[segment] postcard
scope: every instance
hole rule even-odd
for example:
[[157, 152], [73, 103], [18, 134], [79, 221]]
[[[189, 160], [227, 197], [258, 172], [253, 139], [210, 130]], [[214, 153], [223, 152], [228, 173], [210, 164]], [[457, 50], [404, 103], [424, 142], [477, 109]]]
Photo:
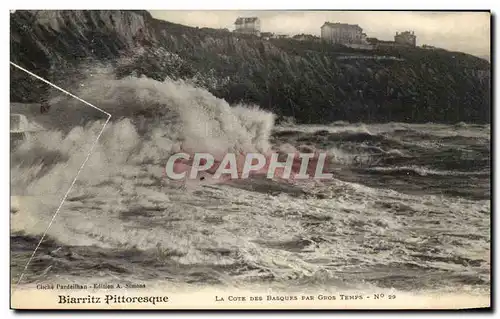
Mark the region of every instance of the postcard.
[[458, 309], [491, 307], [491, 113], [490, 11], [312, 11], [12, 10], [10, 14], [10, 273], [11, 309], [330, 309]]

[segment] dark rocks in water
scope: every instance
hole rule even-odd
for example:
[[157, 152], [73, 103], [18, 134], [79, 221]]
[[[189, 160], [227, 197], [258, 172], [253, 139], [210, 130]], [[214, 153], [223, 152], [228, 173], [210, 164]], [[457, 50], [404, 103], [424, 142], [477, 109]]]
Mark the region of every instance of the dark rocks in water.
[[264, 176], [259, 176], [251, 179], [245, 180], [234, 180], [226, 184], [232, 187], [251, 191], [256, 192], [271, 194], [271, 195], [288, 194], [292, 196], [301, 196], [307, 194], [303, 189], [298, 186], [292, 184], [284, 183], [277, 182], [271, 179], [268, 179]]
[[366, 132], [358, 132], [354, 133], [350, 132], [343, 132], [339, 133], [330, 133], [329, 136], [329, 140], [332, 141], [342, 141], [357, 142], [380, 141], [385, 139], [384, 136], [376, 135], [371, 134]]
[[[182, 79], [198, 77], [200, 84], [216, 96], [233, 103], [254, 103], [275, 113], [279, 119], [294, 119], [298, 123], [329, 123], [342, 120], [352, 122], [441, 122], [456, 123], [462, 121], [483, 123], [490, 121], [490, 79], [477, 74], [489, 74], [491, 67], [488, 61], [464, 53], [416, 48], [388, 48], [365, 51], [317, 42], [282, 39], [265, 40], [252, 36], [239, 35], [221, 30], [206, 28], [194, 28], [155, 19], [146, 11], [29, 11], [17, 10], [11, 17], [11, 60], [41, 76], [62, 82], [66, 88], [78, 75], [77, 71], [71, 76], [57, 75], [78, 68], [81, 63], [95, 60], [113, 64], [119, 56], [128, 55], [146, 42], [144, 52], [126, 65], [117, 66], [116, 76], [143, 75], [163, 82], [164, 78]], [[41, 82], [11, 68], [11, 101], [38, 102], [46, 93], [47, 88]], [[374, 57], [394, 57], [398, 59], [342, 59], [352, 55]]]
[[300, 132], [292, 130], [287, 130], [283, 131], [280, 131], [273, 133], [273, 136], [278, 137], [289, 137], [296, 136], [300, 134]]
[[325, 130], [321, 130], [314, 132], [314, 135], [317, 136], [327, 136], [331, 134], [329, 131]]

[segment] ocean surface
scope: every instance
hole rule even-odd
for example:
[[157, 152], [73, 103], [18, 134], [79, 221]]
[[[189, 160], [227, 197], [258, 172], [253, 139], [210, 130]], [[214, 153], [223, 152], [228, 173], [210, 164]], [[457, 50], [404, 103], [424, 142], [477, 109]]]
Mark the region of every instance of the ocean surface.
[[[106, 120], [105, 115], [69, 97], [53, 97], [51, 112], [39, 115], [37, 105], [11, 104], [11, 112], [27, 114], [28, 119], [45, 129], [30, 133], [27, 139], [19, 141], [11, 153], [11, 193], [17, 206], [11, 209], [11, 281], [25, 286], [40, 283], [140, 283], [188, 286], [267, 287], [290, 289], [332, 287], [336, 289], [394, 289], [400, 291], [441, 291], [489, 294], [491, 213], [490, 190], [490, 126], [459, 123], [454, 125], [393, 123], [373, 124], [336, 122], [329, 125], [274, 124], [273, 114], [248, 105], [231, 106], [202, 89], [182, 81], [157, 81], [145, 78], [116, 79], [100, 74], [85, 82], [74, 94], [94, 103], [112, 115], [83, 169], [79, 171]], [[166, 180], [163, 170], [169, 155], [182, 150], [212, 152], [253, 152], [298, 150], [303, 149], [327, 152], [332, 180], [317, 182], [309, 180], [292, 183], [256, 178], [220, 184], [198, 182], [184, 185]], [[24, 269], [41, 237], [47, 233], [28, 267]], [[57, 210], [77, 174], [77, 178], [62, 206]]]

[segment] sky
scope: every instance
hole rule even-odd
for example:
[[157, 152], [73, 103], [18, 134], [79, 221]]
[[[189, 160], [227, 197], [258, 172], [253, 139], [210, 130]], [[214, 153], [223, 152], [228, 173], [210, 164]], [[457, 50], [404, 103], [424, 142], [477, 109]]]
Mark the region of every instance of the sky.
[[413, 30], [417, 37], [417, 45], [426, 44], [454, 51], [464, 52], [489, 59], [490, 53], [490, 12], [449, 12], [369, 11], [174, 11], [150, 10], [153, 17], [185, 25], [196, 27], [227, 28], [233, 31], [236, 18], [240, 16], [258, 16], [261, 21], [261, 31], [293, 35], [303, 33], [320, 35], [320, 27], [325, 21], [347, 23], [360, 25], [368, 37], [374, 37], [383, 40], [394, 40], [395, 31]]

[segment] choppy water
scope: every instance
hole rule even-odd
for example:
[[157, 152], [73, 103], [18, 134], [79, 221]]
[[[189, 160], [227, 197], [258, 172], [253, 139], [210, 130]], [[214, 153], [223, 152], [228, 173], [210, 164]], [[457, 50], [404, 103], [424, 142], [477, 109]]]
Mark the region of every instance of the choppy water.
[[[390, 288], [404, 291], [433, 290], [490, 292], [490, 125], [458, 125], [389, 123], [368, 125], [337, 122], [327, 126], [273, 126], [273, 115], [249, 106], [232, 107], [203, 90], [181, 82], [128, 78], [123, 80], [97, 79], [89, 81], [77, 94], [87, 100], [98, 99], [94, 102], [114, 115], [23, 277], [22, 285], [37, 282], [86, 283], [90, 278], [104, 282], [139, 282], [204, 285], [295, 287]], [[75, 101], [56, 99], [50, 114], [30, 118], [49, 128], [35, 134], [11, 153], [11, 193], [20, 197], [21, 209], [11, 214], [12, 282], [16, 282], [102, 126], [104, 117], [89, 111]], [[168, 155], [181, 149], [197, 151], [261, 151], [271, 149], [306, 149], [325, 150], [331, 155], [333, 180], [320, 183], [303, 181], [293, 184], [257, 178], [225, 184], [180, 188], [166, 180], [162, 173]], [[28, 111], [29, 105], [14, 105], [12, 111]]]

